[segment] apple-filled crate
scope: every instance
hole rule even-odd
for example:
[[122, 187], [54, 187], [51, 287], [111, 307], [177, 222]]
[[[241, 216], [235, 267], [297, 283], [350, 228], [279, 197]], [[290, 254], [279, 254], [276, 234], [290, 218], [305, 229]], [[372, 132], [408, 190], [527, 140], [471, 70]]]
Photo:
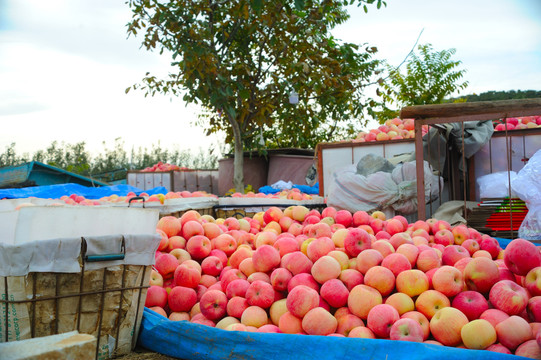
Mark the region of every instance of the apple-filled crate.
[[534, 243], [521, 239], [513, 239], [503, 250], [498, 240], [465, 225], [451, 226], [447, 221], [432, 219], [410, 223], [400, 215], [386, 219], [382, 212], [352, 212], [326, 207], [320, 212], [295, 204], [283, 210], [274, 206], [245, 219], [219, 218], [189, 210], [180, 217], [166, 216], [158, 220], [157, 231], [161, 237], [149, 286], [145, 306], [172, 321], [187, 321], [228, 331], [299, 334], [356, 338], [399, 340], [462, 348], [484, 350], [536, 358], [541, 358], [541, 253]]

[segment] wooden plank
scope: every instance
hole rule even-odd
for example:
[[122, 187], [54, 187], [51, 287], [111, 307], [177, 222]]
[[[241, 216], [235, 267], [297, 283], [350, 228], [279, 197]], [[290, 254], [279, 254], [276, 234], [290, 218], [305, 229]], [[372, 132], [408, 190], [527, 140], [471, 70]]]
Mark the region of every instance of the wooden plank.
[[323, 167], [322, 150], [320, 145], [319, 143], [316, 147], [317, 165], [317, 171], [319, 187], [319, 196], [324, 196], [324, 182]]
[[61, 359], [69, 359], [92, 360], [96, 358], [96, 346], [97, 340], [95, 336], [87, 334], [80, 334], [77, 330], [69, 332], [41, 337], [9, 342], [0, 344], [0, 358], [8, 360], [38, 360]]
[[426, 220], [426, 212], [425, 193], [424, 170], [423, 153], [422, 126], [422, 122], [414, 121], [415, 132], [416, 136], [415, 135], [416, 172], [417, 182], [416, 184], [417, 186], [418, 220]]
[[465, 117], [472, 117], [478, 120], [484, 119], [486, 120], [507, 117], [526, 116], [537, 115], [541, 114], [541, 99], [524, 99], [496, 101], [486, 101], [476, 102], [436, 104], [413, 106], [408, 106], [401, 109], [400, 116], [402, 119], [411, 118], [417, 119], [438, 118], [444, 118], [451, 119]]

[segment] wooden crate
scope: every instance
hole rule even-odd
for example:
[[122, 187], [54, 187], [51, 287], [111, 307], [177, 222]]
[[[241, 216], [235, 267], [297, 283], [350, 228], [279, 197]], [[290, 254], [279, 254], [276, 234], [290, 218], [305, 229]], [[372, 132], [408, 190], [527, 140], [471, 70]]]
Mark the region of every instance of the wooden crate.
[[195, 170], [170, 171], [160, 172], [152, 172], [128, 171], [127, 176], [127, 184], [143, 190], [148, 190], [157, 187], [164, 187], [169, 191], [177, 192], [182, 191], [204, 191], [211, 194], [218, 194], [218, 170], [200, 170]]
[[[122, 236], [122, 250], [118, 254], [94, 255], [87, 254], [87, 241], [82, 237], [79, 244], [80, 250], [78, 258], [80, 272], [48, 272], [32, 271], [20, 276], [0, 276], [0, 342], [7, 342], [38, 338], [73, 331], [94, 335], [96, 339], [96, 359], [106, 359], [130, 353], [135, 347], [142, 316], [152, 265], [133, 265], [122, 262], [128, 253]], [[64, 245], [64, 250], [71, 253], [77, 243], [75, 239]], [[94, 267], [95, 261], [108, 261], [107, 266], [99, 268]], [[154, 243], [159, 239], [152, 235]]]

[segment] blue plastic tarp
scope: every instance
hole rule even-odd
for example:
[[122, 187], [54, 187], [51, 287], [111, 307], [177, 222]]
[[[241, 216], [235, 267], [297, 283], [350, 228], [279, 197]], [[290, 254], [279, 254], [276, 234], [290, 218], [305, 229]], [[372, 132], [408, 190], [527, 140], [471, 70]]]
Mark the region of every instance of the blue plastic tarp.
[[[292, 188], [298, 189], [302, 192], [308, 194], [315, 194], [315, 195], [319, 194], [319, 183], [316, 183], [315, 185], [311, 187], [307, 185], [300, 185], [294, 184], [293, 183]], [[258, 191], [265, 194], [274, 194], [279, 192], [283, 190], [280, 189], [276, 189], [269, 185], [258, 188]]]
[[394, 340], [351, 338], [275, 333], [265, 333], [234, 331], [228, 331], [186, 321], [172, 321], [145, 307], [138, 344], [142, 347], [155, 352], [185, 360], [198, 359], [214, 360], [253, 359], [280, 360], [286, 359], [305, 360], [360, 360], [364, 359], [385, 360], [498, 360], [517, 360], [526, 358], [482, 350], [472, 350], [428, 344]]
[[33, 197], [49, 199], [57, 199], [65, 195], [75, 194], [90, 199], [98, 199], [105, 196], [109, 196], [115, 194], [119, 196], [126, 196], [129, 192], [133, 192], [138, 195], [144, 192], [150, 195], [162, 193], [165, 194], [169, 191], [164, 187], [158, 187], [144, 191], [135, 187], [129, 185], [123, 184], [99, 187], [87, 187], [79, 184], [71, 183], [60, 184], [22, 188], [0, 189], [0, 199], [12, 199]]

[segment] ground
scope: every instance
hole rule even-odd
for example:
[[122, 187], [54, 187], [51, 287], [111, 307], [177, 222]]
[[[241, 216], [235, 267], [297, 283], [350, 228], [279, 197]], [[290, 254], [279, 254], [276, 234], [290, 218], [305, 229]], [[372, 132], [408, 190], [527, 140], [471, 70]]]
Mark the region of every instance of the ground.
[[178, 360], [177, 358], [171, 357], [150, 351], [142, 348], [137, 347], [129, 354], [120, 356], [113, 359], [116, 360]]

